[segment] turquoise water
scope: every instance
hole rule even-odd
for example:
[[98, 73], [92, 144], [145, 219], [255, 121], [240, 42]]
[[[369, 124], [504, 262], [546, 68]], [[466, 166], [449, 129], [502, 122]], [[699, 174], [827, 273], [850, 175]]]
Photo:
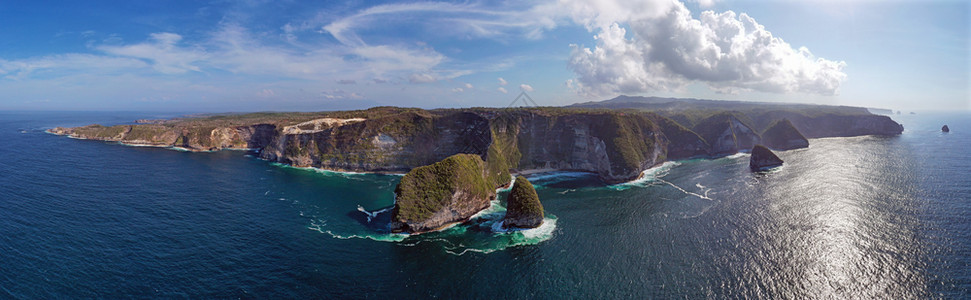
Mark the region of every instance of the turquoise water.
[[[893, 116], [907, 128], [902, 136], [814, 139], [810, 148], [777, 153], [787, 164], [767, 174], [750, 174], [745, 153], [719, 159], [672, 162], [648, 171], [642, 180], [610, 187], [584, 173], [531, 174], [548, 215], [543, 228], [505, 233], [494, 226], [504, 209], [500, 200], [470, 223], [415, 237], [387, 233], [388, 212], [399, 176], [338, 173], [287, 167], [260, 160], [244, 150], [195, 153], [71, 139], [45, 134], [42, 130], [56, 126], [123, 123], [134, 119], [168, 117], [142, 113], [102, 113], [0, 112], [0, 137], [7, 142], [0, 175], [0, 298], [126, 297], [313, 298], [358, 297], [646, 298], [650, 297], [897, 298], [931, 297], [964, 298], [971, 296], [971, 138], [971, 114], [926, 114]], [[939, 132], [945, 122], [953, 130], [948, 135]]]

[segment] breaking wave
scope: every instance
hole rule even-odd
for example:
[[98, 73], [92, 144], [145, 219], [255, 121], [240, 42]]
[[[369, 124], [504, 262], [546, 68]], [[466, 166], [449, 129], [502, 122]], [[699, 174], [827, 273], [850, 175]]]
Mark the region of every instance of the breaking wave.
[[357, 212], [363, 215], [366, 223], [364, 227], [358, 226], [333, 226], [325, 220], [312, 218], [309, 229], [326, 234], [336, 239], [366, 239], [383, 242], [392, 242], [402, 246], [415, 246], [422, 243], [433, 243], [440, 244], [445, 252], [454, 255], [462, 255], [472, 252], [486, 254], [512, 247], [538, 244], [544, 241], [551, 239], [556, 228], [557, 218], [553, 215], [547, 213], [541, 226], [530, 229], [502, 229], [502, 220], [505, 215], [506, 209], [500, 202], [498, 198], [492, 201], [489, 207], [472, 216], [469, 221], [449, 227], [439, 231], [416, 235], [390, 233], [390, 217], [393, 207], [370, 211], [359, 205], [357, 207]]

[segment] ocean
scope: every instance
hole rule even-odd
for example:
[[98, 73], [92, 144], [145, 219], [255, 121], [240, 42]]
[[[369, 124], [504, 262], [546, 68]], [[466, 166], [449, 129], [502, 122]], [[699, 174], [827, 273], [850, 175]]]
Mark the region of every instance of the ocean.
[[[586, 173], [550, 173], [530, 175], [548, 215], [542, 228], [505, 233], [493, 227], [504, 211], [501, 200], [471, 222], [436, 233], [414, 236], [390, 234], [386, 229], [395, 186], [401, 176], [343, 173], [289, 167], [264, 161], [244, 150], [197, 153], [66, 138], [43, 132], [55, 126], [106, 125], [177, 115], [129, 112], [0, 112], [0, 140], [5, 141], [0, 162], [0, 298], [28, 299], [45, 298], [563, 298], [970, 298], [971, 290], [971, 113], [923, 113], [891, 116], [906, 127], [899, 137], [814, 138], [807, 149], [776, 152], [786, 162], [783, 167], [760, 175], [748, 171], [748, 155], [671, 162], [647, 171], [640, 181], [608, 186]], [[939, 132], [944, 123], [952, 129], [948, 134]]]

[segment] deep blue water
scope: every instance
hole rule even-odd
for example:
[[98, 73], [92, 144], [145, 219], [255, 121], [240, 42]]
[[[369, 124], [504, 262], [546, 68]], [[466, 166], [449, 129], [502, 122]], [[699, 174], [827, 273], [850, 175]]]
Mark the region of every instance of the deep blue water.
[[[814, 139], [808, 149], [779, 152], [786, 166], [761, 176], [748, 172], [746, 155], [671, 163], [650, 171], [643, 181], [606, 187], [584, 174], [540, 174], [531, 176], [548, 214], [547, 226], [534, 231], [494, 233], [490, 226], [503, 210], [500, 202], [473, 223], [414, 238], [381, 233], [385, 212], [368, 221], [367, 214], [391, 206], [398, 176], [332, 173], [286, 167], [259, 160], [244, 151], [192, 153], [65, 138], [44, 133], [50, 127], [122, 123], [141, 118], [168, 117], [144, 113], [0, 112], [0, 140], [5, 141], [0, 162], [0, 298], [129, 297], [308, 298], [364, 297], [531, 298], [712, 298], [737, 297], [806, 298], [971, 298], [971, 114], [926, 114], [893, 116], [907, 128], [902, 136]], [[950, 124], [951, 134], [939, 133], [942, 124]]]

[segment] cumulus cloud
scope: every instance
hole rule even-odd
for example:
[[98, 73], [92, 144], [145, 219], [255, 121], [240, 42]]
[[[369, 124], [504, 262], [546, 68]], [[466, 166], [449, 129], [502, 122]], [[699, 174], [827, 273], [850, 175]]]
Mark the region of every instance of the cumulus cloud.
[[473, 85], [469, 83], [465, 83], [464, 85], [466, 89], [473, 89]]
[[[770, 32], [748, 15], [729, 11], [721, 13], [705, 11], [696, 20], [682, 2], [676, 2], [661, 13], [644, 13], [632, 8], [621, 12], [611, 10], [621, 7], [619, 3], [601, 1], [587, 7], [589, 12], [574, 15], [574, 19], [596, 32], [597, 45], [593, 49], [573, 45], [568, 65], [578, 77], [567, 84], [582, 94], [597, 96], [615, 93], [630, 93], [678, 89], [689, 83], [701, 82], [718, 92], [758, 91], [780, 93], [794, 92], [825, 95], [835, 95], [847, 75], [842, 71], [846, 63], [816, 57], [805, 47], [795, 48]], [[645, 3], [655, 3], [654, 8], [666, 8], [654, 1], [636, 1], [633, 7], [651, 6]], [[628, 24], [629, 32], [620, 24]]]
[[500, 86], [497, 90], [502, 93], [504, 94], [508, 93], [508, 92], [505, 88], [501, 87]]
[[521, 90], [526, 92], [530, 92], [534, 91], [534, 88], [532, 86], [525, 84], [521, 84], [520, 87]]
[[499, 85], [506, 85], [509, 83], [506, 80], [501, 77], [498, 78]]

